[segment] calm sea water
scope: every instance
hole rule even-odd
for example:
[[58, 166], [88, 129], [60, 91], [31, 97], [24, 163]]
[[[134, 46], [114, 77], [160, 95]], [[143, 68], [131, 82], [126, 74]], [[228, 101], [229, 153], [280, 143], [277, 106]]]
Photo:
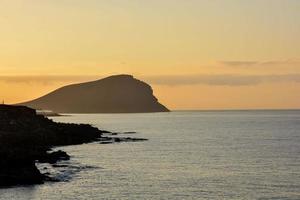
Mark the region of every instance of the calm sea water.
[[119, 132], [136, 131], [131, 137], [149, 138], [149, 141], [133, 143], [109, 144], [102, 145], [96, 143], [58, 148], [68, 152], [73, 158], [64, 164], [69, 165], [58, 168], [50, 169], [62, 182], [26, 187], [17, 187], [6, 189], [0, 189], [0, 199], [48, 199], [52, 200], [65, 199], [165, 199], [276, 199], [300, 199], [300, 111], [227, 111], [215, 112], [183, 112], [140, 114], [107, 114], [77, 115], [54, 118], [54, 121], [92, 124], [101, 129]]

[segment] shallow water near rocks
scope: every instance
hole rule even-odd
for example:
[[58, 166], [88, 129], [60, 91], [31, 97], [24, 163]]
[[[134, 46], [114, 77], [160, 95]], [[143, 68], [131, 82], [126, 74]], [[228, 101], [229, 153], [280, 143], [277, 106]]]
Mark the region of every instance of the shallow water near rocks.
[[148, 141], [123, 143], [105, 144], [95, 143], [62, 147], [58, 147], [71, 155], [71, 160], [59, 163], [60, 167], [40, 166], [62, 182], [49, 182], [41, 185], [0, 189], [0, 199], [47, 199], [51, 200], [64, 199], [262, 199], [300, 199], [300, 111], [290, 111], [206, 111], [141, 114], [98, 114], [55, 117], [53, 119], [60, 122], [85, 123], [92, 124], [98, 128], [115, 132], [124, 132], [120, 136], [128, 137], [127, 133], [134, 133], [134, 137], [150, 139]]

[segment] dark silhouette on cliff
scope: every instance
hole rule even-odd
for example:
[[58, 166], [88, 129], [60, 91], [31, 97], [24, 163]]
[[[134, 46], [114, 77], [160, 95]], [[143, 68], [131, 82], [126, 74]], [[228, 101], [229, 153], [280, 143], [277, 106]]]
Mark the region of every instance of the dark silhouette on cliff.
[[166, 107], [159, 103], [157, 99], [153, 94], [152, 87], [130, 75], [115, 75], [100, 80], [66, 86], [56, 90], [44, 96], [29, 102], [19, 103], [23, 105], [37, 109], [50, 110], [61, 113], [131, 113], [154, 112], [165, 112], [169, 111]]

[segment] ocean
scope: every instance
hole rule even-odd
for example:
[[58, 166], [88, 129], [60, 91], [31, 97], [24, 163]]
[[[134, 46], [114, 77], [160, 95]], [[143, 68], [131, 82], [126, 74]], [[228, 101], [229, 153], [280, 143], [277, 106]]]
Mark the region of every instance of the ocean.
[[[149, 141], [124, 143], [104, 144], [94, 143], [56, 148], [66, 151], [71, 157], [71, 161], [63, 161], [53, 168], [39, 164], [40, 169], [51, 173], [62, 182], [50, 182], [42, 185], [13, 187], [6, 189], [0, 189], [0, 200], [22, 200], [31, 199], [35, 200], [84, 199], [94, 200], [103, 199], [150, 199], [157, 200], [170, 199], [174, 200], [191, 199], [253, 199], [266, 200], [271, 199], [300, 200], [300, 110], [272, 111], [182, 111], [166, 113], [132, 114], [75, 114], [70, 116], [54, 117], [53, 120], [58, 122], [87, 123], [104, 130], [121, 133], [120, 136], [128, 137], [147, 138]], [[130, 134], [124, 132], [135, 132]]]

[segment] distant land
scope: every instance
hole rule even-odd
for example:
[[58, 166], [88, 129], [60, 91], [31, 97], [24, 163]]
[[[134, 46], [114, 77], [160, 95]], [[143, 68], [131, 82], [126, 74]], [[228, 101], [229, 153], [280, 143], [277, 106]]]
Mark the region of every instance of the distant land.
[[153, 95], [153, 91], [150, 85], [133, 77], [132, 75], [116, 75], [95, 81], [69, 85], [58, 89], [46, 95], [31, 101], [20, 103], [17, 105], [22, 105], [41, 110], [50, 110], [59, 113], [136, 113], [159, 112], [169, 112], [168, 108], [158, 102], [158, 99]]

